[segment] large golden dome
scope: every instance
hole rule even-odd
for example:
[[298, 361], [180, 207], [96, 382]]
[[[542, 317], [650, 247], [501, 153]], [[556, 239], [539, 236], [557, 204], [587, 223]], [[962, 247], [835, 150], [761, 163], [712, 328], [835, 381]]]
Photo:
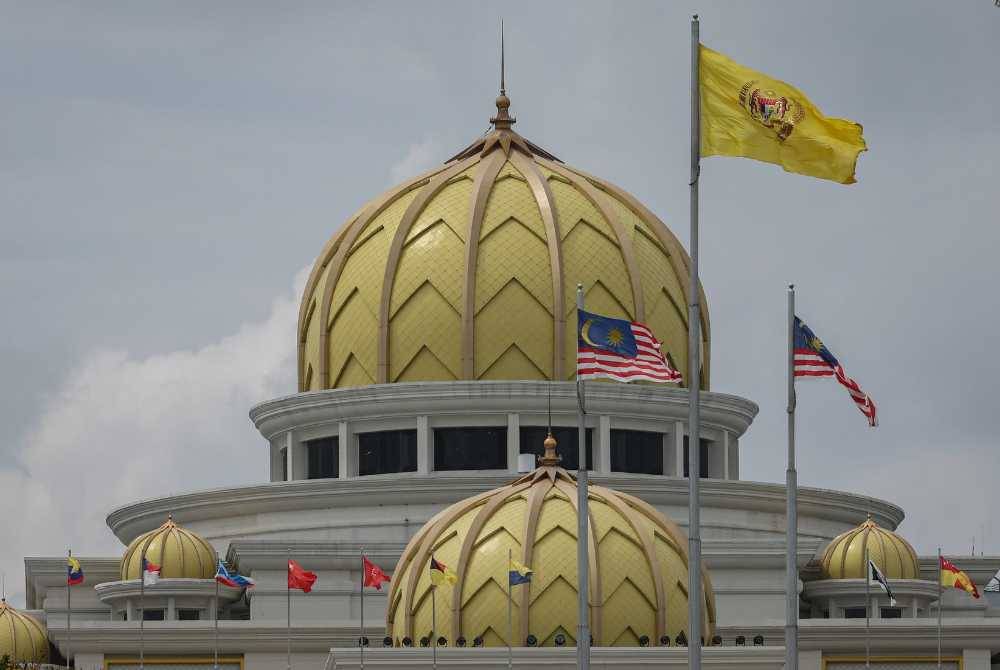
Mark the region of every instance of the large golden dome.
[[141, 565], [143, 550], [148, 561], [161, 567], [161, 577], [170, 578], [212, 579], [216, 573], [217, 563], [217, 553], [211, 544], [196, 534], [177, 525], [172, 518], [158, 528], [141, 535], [131, 542], [122, 559], [120, 571], [120, 577], [122, 581], [141, 578]]
[[[460, 580], [453, 586], [443, 584], [436, 589], [437, 630], [450, 640], [483, 638], [487, 646], [505, 646], [508, 636], [508, 553], [534, 570], [530, 584], [514, 587], [512, 645], [524, 646], [529, 634], [535, 636], [540, 646], [552, 646], [557, 634], [565, 635], [567, 646], [574, 646], [578, 620], [576, 540], [577, 535], [576, 482], [570, 474], [555, 465], [558, 459], [543, 459], [540, 468], [510, 484], [454, 504], [431, 519], [411, 540], [396, 565], [387, 609], [387, 633], [398, 646], [406, 636], [415, 642], [432, 631], [432, 592], [429, 571], [431, 554], [456, 572]], [[599, 486], [589, 486], [591, 631], [596, 646], [637, 646], [644, 635], [656, 646], [663, 634], [673, 638], [687, 629], [688, 617], [686, 536], [670, 521], [646, 503], [634, 497]], [[702, 628], [706, 641], [712, 637], [715, 620], [714, 594], [706, 571], [702, 568], [705, 603]]]
[[870, 558], [888, 579], [920, 579], [920, 571], [917, 555], [912, 546], [898, 534], [878, 526], [872, 519], [868, 518], [865, 522], [833, 539], [826, 548], [821, 560], [822, 575], [824, 579], [865, 579], [865, 552], [866, 547]]
[[43, 663], [48, 661], [48, 642], [45, 627], [34, 618], [19, 611], [7, 604], [3, 598], [0, 602], [0, 658], [7, 656], [11, 662]]
[[[443, 381], [459, 379], [570, 379], [575, 373], [575, 285], [582, 282], [588, 310], [648, 323], [679, 370], [687, 377], [687, 326], [688, 256], [670, 230], [633, 196], [605, 181], [567, 165], [511, 130], [507, 97], [500, 96], [494, 130], [439, 167], [398, 186], [366, 204], [335, 233], [319, 255], [305, 289], [298, 322], [300, 391], [403, 381]], [[702, 386], [707, 388], [709, 353], [708, 317], [703, 297]]]

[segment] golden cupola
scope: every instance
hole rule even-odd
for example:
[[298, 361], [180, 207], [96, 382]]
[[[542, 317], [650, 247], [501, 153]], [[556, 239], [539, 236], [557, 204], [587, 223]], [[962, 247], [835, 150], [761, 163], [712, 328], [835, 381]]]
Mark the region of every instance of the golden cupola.
[[43, 663], [48, 661], [48, 654], [49, 646], [45, 626], [33, 617], [19, 611], [8, 604], [5, 599], [0, 599], [0, 658], [7, 656], [12, 663]]
[[888, 579], [921, 579], [917, 554], [913, 548], [904, 538], [893, 532], [878, 526], [870, 517], [857, 527], [839, 535], [830, 542], [823, 554], [820, 567], [823, 579], [864, 579], [866, 547], [869, 557]]
[[[352, 215], [327, 243], [317, 258], [303, 295], [298, 322], [298, 374], [300, 391], [411, 381], [494, 380], [567, 380], [575, 373], [575, 286], [582, 283], [588, 310], [649, 324], [675, 365], [687, 378], [689, 257], [671, 231], [636, 198], [611, 183], [570, 166], [513, 131], [507, 96], [501, 91], [492, 130], [442, 165], [377, 196]], [[707, 309], [702, 308], [702, 385], [707, 388], [710, 339]]]
[[161, 567], [160, 577], [166, 578], [213, 579], [217, 566], [217, 552], [211, 544], [196, 534], [179, 526], [170, 517], [163, 525], [136, 538], [129, 545], [122, 559], [119, 578], [123, 581], [141, 578], [141, 565], [143, 554], [148, 561]]
[[[576, 540], [577, 535], [576, 480], [558, 464], [554, 440], [550, 434], [538, 468], [514, 482], [454, 504], [433, 517], [415, 534], [398, 560], [389, 595], [386, 631], [398, 647], [408, 637], [414, 645], [432, 630], [432, 602], [436, 612], [438, 633], [452, 640], [482, 638], [486, 646], [504, 646], [508, 640], [508, 555], [534, 570], [529, 584], [513, 587], [511, 645], [523, 647], [532, 635], [540, 646], [553, 646], [561, 634], [567, 646], [574, 646], [578, 620]], [[673, 641], [682, 630], [687, 637], [688, 609], [688, 559], [685, 536], [679, 528], [643, 500], [603, 487], [591, 485], [588, 492], [590, 519], [590, 626], [596, 646], [638, 646], [642, 637], [655, 646], [665, 634]], [[458, 582], [432, 588], [428, 567], [432, 555], [458, 574]], [[716, 618], [713, 589], [703, 567], [705, 640], [712, 637]]]

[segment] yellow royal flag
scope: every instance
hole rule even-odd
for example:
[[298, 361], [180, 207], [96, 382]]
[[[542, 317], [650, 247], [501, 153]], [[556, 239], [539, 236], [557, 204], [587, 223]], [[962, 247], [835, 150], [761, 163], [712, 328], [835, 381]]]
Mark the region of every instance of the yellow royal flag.
[[715, 155], [745, 157], [782, 166], [787, 171], [848, 184], [855, 182], [855, 170], [858, 154], [867, 149], [860, 124], [849, 120], [827, 117], [797, 88], [739, 64], [721, 54], [700, 45], [701, 151], [703, 156]]

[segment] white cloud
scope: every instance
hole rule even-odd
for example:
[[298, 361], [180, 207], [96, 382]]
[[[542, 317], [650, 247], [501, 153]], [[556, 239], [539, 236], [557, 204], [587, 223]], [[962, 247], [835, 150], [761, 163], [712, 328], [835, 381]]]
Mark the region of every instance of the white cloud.
[[441, 148], [435, 139], [428, 137], [419, 142], [411, 144], [404, 156], [390, 167], [390, 177], [392, 184], [398, 184], [430, 168], [437, 162], [441, 160]]
[[23, 556], [60, 555], [70, 546], [77, 555], [117, 554], [122, 548], [105, 524], [105, 515], [113, 508], [133, 501], [195, 489], [266, 481], [266, 445], [248, 419], [248, 408], [259, 401], [294, 391], [295, 335], [298, 305], [308, 270], [298, 273], [293, 290], [275, 299], [265, 320], [245, 324], [234, 334], [196, 350], [173, 351], [138, 359], [123, 351], [98, 351], [86, 357], [46, 402], [39, 417], [20, 444], [18, 463], [0, 468], [0, 508], [5, 516], [0, 556], [0, 568], [6, 575], [13, 602], [23, 604]]

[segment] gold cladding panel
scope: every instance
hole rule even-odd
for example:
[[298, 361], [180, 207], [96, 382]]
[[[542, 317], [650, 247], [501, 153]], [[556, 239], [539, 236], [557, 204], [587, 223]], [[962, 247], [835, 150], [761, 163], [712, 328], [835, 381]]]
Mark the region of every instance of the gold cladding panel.
[[503, 287], [475, 318], [474, 348], [477, 379], [551, 379], [553, 356], [553, 320], [550, 313], [519, 282], [513, 281]]
[[[483, 238], [480, 242], [477, 269], [475, 302], [477, 314], [506, 286], [513, 281], [518, 282], [541, 305], [548, 311], [551, 319], [553, 299], [551, 273], [547, 246], [543, 238], [539, 238], [516, 218], [512, 217], [493, 230], [489, 236]], [[514, 321], [519, 317], [513, 314]]]
[[629, 571], [617, 570], [600, 570], [601, 589], [604, 599], [603, 604], [609, 604], [626, 579], [631, 580], [644, 596], [644, 605], [655, 611], [656, 603], [655, 587], [648, 561], [642, 547], [635, 542], [625, 537], [619, 527], [604, 535], [598, 546], [599, 563], [604, 566], [630, 566]]
[[[471, 641], [480, 635], [487, 639], [486, 633], [492, 630], [498, 639], [492, 646], [506, 646], [508, 634], [507, 611], [509, 601], [506, 591], [499, 585], [496, 578], [488, 581], [463, 605], [462, 612], [461, 634]], [[516, 645], [517, 632], [520, 624], [520, 610], [515, 589], [515, 600], [510, 604], [513, 634], [512, 645]]]
[[146, 560], [161, 566], [161, 578], [174, 578], [213, 579], [217, 564], [217, 555], [213, 547], [205, 540], [186, 530], [173, 525], [159, 528], [144, 534], [133, 540], [124, 556], [120, 574], [123, 580], [139, 579], [141, 575], [141, 563], [144, 547]]
[[[540, 640], [550, 640], [558, 629], [575, 631], [577, 626], [577, 590], [570, 581], [560, 576], [555, 581], [549, 582], [548, 586], [535, 597], [535, 585], [532, 583], [532, 602], [529, 613], [529, 630]], [[566, 553], [573, 555], [575, 550], [571, 547], [562, 549]]]
[[683, 630], [687, 630], [688, 624], [688, 599], [685, 591], [681, 589], [680, 584], [686, 588], [688, 577], [687, 565], [667, 540], [660, 535], [656, 535], [654, 542], [655, 554], [659, 562], [660, 570], [664, 586], [664, 595], [666, 602], [666, 632], [673, 639]]
[[[524, 180], [511, 177], [505, 178], [501, 175], [495, 180], [488, 199], [480, 233], [480, 240], [486, 239], [492, 231], [512, 217], [518, 220], [544, 242], [546, 235], [538, 205], [530, 188]], [[505, 164], [510, 168], [510, 163]]]
[[639, 637], [644, 634], [649, 636], [650, 640], [656, 640], [656, 608], [651, 606], [641, 590], [633, 582], [630, 577], [623, 580], [613, 593], [608, 596], [602, 608], [603, 618], [602, 638], [601, 643], [616, 646], [637, 646]]
[[428, 202], [416, 220], [408, 233], [405, 244], [409, 244], [427, 229], [439, 221], [444, 221], [460, 239], [463, 243], [467, 240], [468, 224], [468, 210], [473, 182], [470, 169], [455, 177]]
[[589, 224], [605, 237], [614, 246], [619, 247], [614, 231], [603, 216], [585, 196], [573, 186], [551, 177], [548, 181], [555, 202], [559, 220], [558, 226], [561, 239], [565, 239], [575, 227], [583, 221]]
[[[572, 229], [563, 242], [564, 274], [564, 288], [567, 296], [575, 296], [577, 283], [583, 284], [587, 310], [591, 309], [589, 300], [595, 285], [600, 284], [613, 297], [617, 305], [616, 314], [608, 314], [633, 319], [634, 307], [631, 287], [623, 258], [618, 247], [586, 221]], [[567, 300], [566, 315], [571, 314], [576, 308], [575, 300]]]
[[45, 630], [39, 622], [29, 615], [23, 614], [3, 602], [0, 606], [0, 657], [9, 656], [12, 662], [22, 662], [35, 663], [48, 661], [48, 643]]
[[330, 379], [333, 387], [344, 387], [374, 383], [375, 373], [377, 366], [377, 343], [378, 321], [375, 310], [366, 300], [360, 290], [355, 290], [347, 299], [339, 313], [334, 316], [333, 326], [328, 340], [329, 352]]
[[[389, 335], [389, 345], [390, 381], [420, 380], [449, 381], [459, 377], [461, 368], [461, 318], [459, 313], [429, 280], [422, 285], [390, 320]], [[419, 353], [423, 361], [419, 370], [413, 365]]]
[[304, 329], [305, 334], [303, 364], [303, 375], [311, 365], [313, 372], [310, 382], [310, 387], [305, 390], [319, 390], [320, 350], [321, 316], [320, 304], [331, 269], [329, 262], [322, 272], [312, 294], [307, 298], [312, 302], [311, 311]]

